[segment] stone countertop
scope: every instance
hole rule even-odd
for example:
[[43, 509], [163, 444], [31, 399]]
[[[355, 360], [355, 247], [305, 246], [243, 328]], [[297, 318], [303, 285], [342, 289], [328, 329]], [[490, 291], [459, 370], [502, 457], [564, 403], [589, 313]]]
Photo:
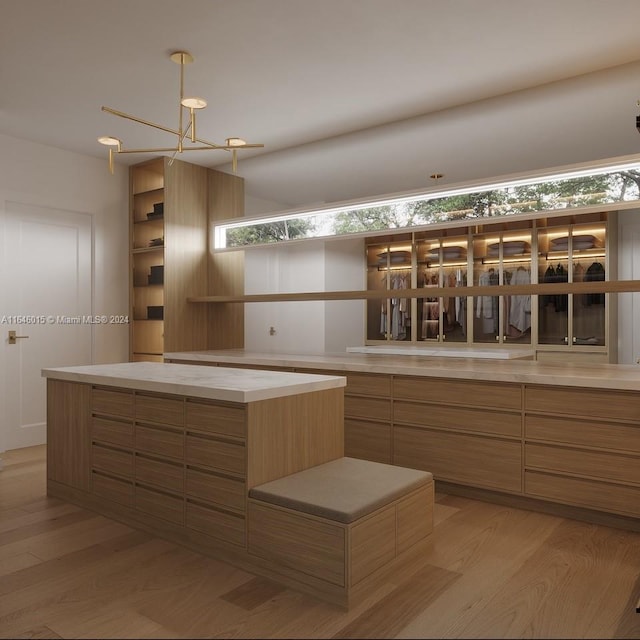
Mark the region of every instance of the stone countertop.
[[374, 373], [516, 383], [603, 389], [640, 391], [640, 366], [617, 364], [555, 363], [521, 360], [491, 360], [429, 356], [348, 353], [302, 354], [259, 353], [237, 349], [223, 350], [165, 353], [164, 359], [195, 363], [221, 363], [294, 368], [325, 369], [335, 373], [350, 372]]
[[42, 377], [68, 381], [134, 389], [240, 403], [245, 403], [341, 387], [346, 386], [346, 378], [333, 375], [320, 375], [262, 370], [245, 369], [148, 362], [121, 363], [42, 369]]

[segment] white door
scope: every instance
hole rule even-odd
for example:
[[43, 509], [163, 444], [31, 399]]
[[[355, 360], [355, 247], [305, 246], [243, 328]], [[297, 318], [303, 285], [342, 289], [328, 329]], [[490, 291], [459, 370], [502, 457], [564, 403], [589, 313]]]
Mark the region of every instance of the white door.
[[[88, 364], [92, 363], [92, 220], [90, 215], [13, 202], [5, 202], [4, 213], [0, 213], [0, 376], [0, 397], [3, 407], [0, 429], [0, 451], [40, 444], [46, 442], [46, 384], [41, 375], [41, 368]], [[9, 331], [15, 331], [19, 338], [11, 345]]]

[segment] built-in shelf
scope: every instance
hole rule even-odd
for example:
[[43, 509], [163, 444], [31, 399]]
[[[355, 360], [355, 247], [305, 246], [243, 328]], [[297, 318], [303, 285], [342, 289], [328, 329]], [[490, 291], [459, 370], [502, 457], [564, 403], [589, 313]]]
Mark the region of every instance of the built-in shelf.
[[[562, 282], [519, 285], [442, 287], [429, 287], [427, 296], [484, 296], [517, 295], [545, 295], [570, 294], [640, 292], [640, 280], [617, 280], [615, 281], [599, 281], [566, 283]], [[425, 288], [396, 290], [369, 290], [258, 294], [238, 296], [195, 296], [186, 298], [188, 303], [235, 303], [293, 301], [307, 301], [406, 298], [425, 298]]]

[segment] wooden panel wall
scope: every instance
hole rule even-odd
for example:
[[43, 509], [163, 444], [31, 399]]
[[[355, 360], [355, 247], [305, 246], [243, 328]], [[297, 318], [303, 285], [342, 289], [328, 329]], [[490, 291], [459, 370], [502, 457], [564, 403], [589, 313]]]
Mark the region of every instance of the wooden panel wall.
[[91, 387], [87, 385], [48, 379], [47, 384], [47, 479], [85, 491], [89, 491], [91, 453], [89, 432]]
[[[209, 222], [208, 235], [209, 243], [208, 295], [244, 295], [244, 251], [238, 251], [213, 253], [213, 228], [215, 223], [225, 219], [244, 216], [244, 178], [209, 169], [208, 178], [208, 200]], [[209, 319], [207, 340], [209, 349], [232, 348], [244, 348], [244, 304], [228, 303], [226, 304], [208, 304]], [[193, 303], [194, 307], [205, 306]]]
[[207, 306], [187, 303], [186, 297], [207, 293], [207, 191], [207, 168], [176, 160], [170, 165], [165, 157], [165, 265], [164, 316], [165, 320], [164, 351], [196, 350], [207, 348]]

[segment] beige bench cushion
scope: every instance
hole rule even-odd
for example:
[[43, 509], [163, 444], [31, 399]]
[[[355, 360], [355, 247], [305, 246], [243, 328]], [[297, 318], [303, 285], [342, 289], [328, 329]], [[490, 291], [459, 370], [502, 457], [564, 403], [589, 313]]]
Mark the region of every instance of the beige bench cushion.
[[347, 457], [343, 457], [252, 488], [248, 494], [251, 498], [278, 505], [344, 523], [349, 523], [387, 504], [419, 487], [432, 482], [432, 474], [427, 472]]

